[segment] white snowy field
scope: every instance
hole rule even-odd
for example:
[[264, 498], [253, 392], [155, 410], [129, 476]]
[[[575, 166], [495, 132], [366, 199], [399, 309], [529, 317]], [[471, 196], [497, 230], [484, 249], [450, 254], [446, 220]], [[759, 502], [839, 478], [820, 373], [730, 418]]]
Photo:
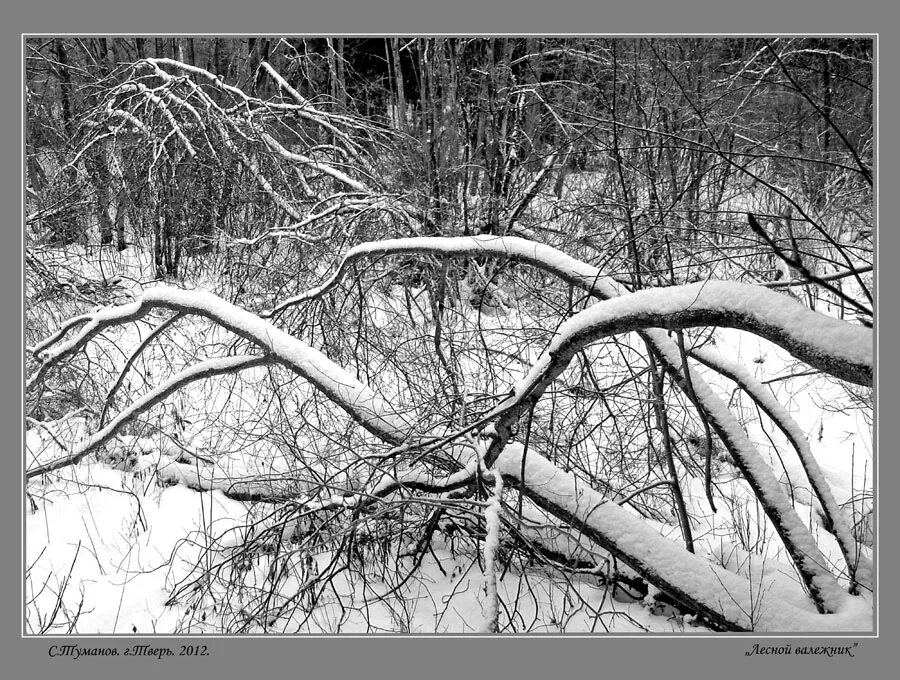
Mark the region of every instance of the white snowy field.
[[[227, 498], [221, 489], [234, 481], [287, 478], [298, 469], [281, 447], [266, 439], [265, 421], [253, 417], [276, 402], [265, 391], [266, 369], [253, 369], [238, 379], [228, 376], [191, 385], [168, 400], [186, 423], [178, 433], [181, 447], [173, 443], [170, 432], [116, 438], [98, 455], [29, 481], [25, 503], [25, 633], [105, 634], [192, 633], [468, 633], [480, 630], [489, 606], [481, 545], [456, 539], [444, 528], [434, 533], [432, 549], [415, 553], [416, 535], [367, 544], [351, 556], [337, 535], [313, 544], [289, 540], [276, 547], [255, 545], [247, 527], [264, 527], [275, 506]], [[868, 538], [860, 552], [870, 557], [874, 462], [871, 424], [840, 382], [808, 371], [784, 350], [745, 331], [718, 329], [714, 350], [752, 372], [790, 413], [807, 439], [838, 504]], [[657, 598], [654, 587], [642, 594], [604, 582], [604, 552], [595, 550], [596, 569], [564, 570], [514, 556], [503, 563], [498, 584], [501, 633], [707, 633], [711, 631]], [[719, 510], [711, 512], [701, 476], [684, 476], [685, 495], [698, 553], [749, 579], [757, 607], [784, 601], [815, 615], [815, 608], [761, 506], [725, 454], [714, 461]], [[702, 374], [738, 417], [784, 487], [836, 574], [845, 569], [836, 539], [825, 530], [798, 457], [781, 432], [728, 380], [701, 368]], [[29, 424], [25, 437], [25, 469], [64, 456], [89, 434], [89, 419], [78, 414], [65, 420]], [[399, 341], [404, 329], [393, 327], [405, 301], [392, 290], [371, 300], [372, 324]], [[194, 322], [178, 328], [173, 339], [212, 355], [226, 343], [222, 332]], [[500, 392], [522, 381], [544, 347], [514, 347], [505, 365]], [[118, 352], [97, 348], [96, 366], [116, 365], [150, 328], [134, 324], [111, 339]], [[491, 346], [511, 348], [503, 326], [528, 326], [534, 321], [506, 315], [477, 318], [481, 332]], [[173, 370], [170, 352], [149, 348], [135, 373], [148, 378]], [[871, 594], [864, 592], [852, 617], [853, 629], [871, 629]], [[681, 536], [673, 514], [647, 522], [676, 543]], [[328, 444], [307, 431], [294, 441], [307, 451], [330, 455]], [[186, 479], [206, 476], [221, 488], [200, 492], [182, 484]], [[328, 471], [330, 486], [355, 488], [359, 480]], [[169, 410], [152, 411], [164, 429], [172, 424]], [[294, 394], [298, 404], [311, 396], [307, 385]], [[462, 358], [462, 367], [475, 374], [480, 364]], [[516, 508], [516, 492], [506, 490], [507, 506]], [[149, 386], [138, 381], [128, 388], [139, 392]], [[372, 437], [359, 432], [358, 440], [363, 447]], [[315, 478], [298, 481], [314, 489]], [[128, 262], [117, 266], [128, 275]]]
[[156, 41], [152, 58], [143, 39], [43, 40], [28, 45], [24, 240], [23, 629], [28, 635], [442, 635], [855, 634], [875, 629], [877, 454], [874, 447], [875, 301], [874, 45], [869, 39], [603, 40], [546, 39], [295, 42], [248, 39]]
[[[248, 504], [227, 499], [221, 491], [201, 492], [160, 482], [158, 471], [178, 466], [165, 446], [148, 441], [135, 466], [124, 471], [92, 458], [28, 486], [35, 510], [26, 506], [26, 588], [28, 631], [85, 633], [216, 632], [233, 629], [235, 621], [216, 621], [217, 606], [215, 593], [210, 593], [199, 603], [165, 605], [175, 587], [199, 565], [218, 556], [205, 545], [248, 522]], [[353, 577], [345, 573], [332, 578], [336, 590], [319, 598], [313, 611], [267, 624], [244, 622], [245, 631], [461, 633], [476, 630], [484, 610], [484, 577], [472, 552], [452, 556], [439, 533], [434, 551], [426, 555], [416, 575], [399, 592], [384, 600], [377, 568]], [[500, 581], [500, 598], [517, 614], [507, 629], [512, 632], [687, 632], [699, 630], [665, 608], [613, 592], [590, 575], [555, 575], [539, 566], [510, 569]], [[693, 480], [687, 492], [700, 542], [717, 561], [745, 575], [755, 574], [767, 596], [787, 599], [814, 611], [757, 503], [729, 465], [721, 465], [719, 480], [731, 505], [713, 516], [705, 507], [701, 480]], [[791, 396], [791, 405], [801, 427], [807, 432], [839, 503], [870, 507], [873, 464], [868, 427], [859, 413], [834, 408], [841, 398], [840, 389], [818, 380]], [[44, 459], [61, 455], [59, 443], [76, 444], [86, 431], [54, 430], [53, 423], [27, 431], [26, 456]], [[738, 354], [751, 353], [759, 366], [790, 368], [775, 348], [744, 333], [722, 333]], [[818, 521], [807, 486], [794, 482], [799, 514], [814, 525]], [[772, 448], [769, 459], [776, 470], [784, 463], [784, 479], [804, 480], [799, 464], [791, 454], [777, 458]], [[830, 558], [839, 564], [841, 555], [829, 533], [816, 531]], [[262, 581], [274, 557], [263, 555], [252, 569]], [[335, 554], [324, 552], [314, 556], [317, 571], [324, 571]], [[677, 527], [661, 525], [661, 529], [677, 540]], [[225, 588], [219, 597], [232, 597]]]

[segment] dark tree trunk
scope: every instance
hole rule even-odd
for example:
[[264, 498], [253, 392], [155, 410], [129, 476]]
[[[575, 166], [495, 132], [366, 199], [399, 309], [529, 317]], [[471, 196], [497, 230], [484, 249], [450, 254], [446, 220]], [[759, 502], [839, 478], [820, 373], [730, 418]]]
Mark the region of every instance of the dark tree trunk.
[[399, 52], [400, 46], [400, 42], [399, 38], [393, 38], [389, 40], [389, 48], [395, 83], [397, 128], [402, 131], [407, 132], [407, 127], [406, 102], [400, 56]]
[[67, 136], [71, 137], [72, 129], [71, 78], [68, 66], [68, 57], [65, 45], [63, 39], [56, 39], [54, 42], [57, 60], [58, 62], [57, 71], [60, 83], [61, 108], [63, 120], [63, 127]]
[[330, 96], [338, 105], [341, 110], [346, 109], [346, 86], [344, 72], [344, 62], [343, 51], [344, 41], [342, 37], [335, 39], [327, 39], [328, 53], [327, 57], [329, 68]]
[[95, 205], [98, 218], [101, 245], [108, 245], [112, 243], [114, 226], [110, 216], [110, 178], [103, 143], [99, 142], [94, 145], [92, 159], [95, 193], [96, 200]]

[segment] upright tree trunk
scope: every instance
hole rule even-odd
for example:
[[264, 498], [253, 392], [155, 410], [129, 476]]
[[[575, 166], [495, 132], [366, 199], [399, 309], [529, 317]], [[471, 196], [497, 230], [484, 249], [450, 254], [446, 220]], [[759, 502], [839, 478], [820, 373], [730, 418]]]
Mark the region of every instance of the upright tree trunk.
[[[125, 201], [120, 199], [118, 203], [115, 220], [117, 247], [118, 252], [124, 251], [127, 247], [127, 244], [125, 226], [126, 208], [125, 210]], [[123, 188], [122, 197], [126, 195], [127, 189]]]
[[248, 41], [248, 53], [246, 65], [246, 75], [248, 82], [252, 83], [252, 91], [257, 95], [261, 97], [265, 97], [265, 91], [268, 80], [267, 72], [259, 67], [261, 63], [269, 58], [270, 44], [268, 38], [250, 38]]
[[[541, 107], [532, 101], [530, 105], [526, 106], [522, 123], [522, 129], [523, 137], [521, 149], [521, 159], [523, 163], [533, 161], [540, 162], [541, 158], [535, 158], [536, 153], [540, 156], [541, 151], [538, 137], [541, 117]], [[539, 78], [542, 67], [542, 61], [540, 53], [541, 47], [540, 40], [535, 38], [527, 38], [525, 42], [525, 51], [528, 58], [527, 64], [524, 70], [523, 81], [526, 86], [539, 88]]]
[[63, 121], [63, 128], [67, 136], [71, 137], [73, 127], [72, 122], [71, 90], [72, 86], [68, 64], [68, 57], [66, 48], [63, 39], [55, 39], [54, 41], [56, 56], [58, 62], [57, 71], [60, 83], [60, 87], [61, 109]]
[[439, 153], [439, 128], [440, 104], [437, 100], [435, 81], [435, 68], [434, 64], [437, 52], [437, 39], [424, 38], [420, 49], [422, 85], [420, 95], [422, 122], [425, 128], [426, 141], [427, 185], [429, 189], [429, 214], [439, 230], [443, 224], [443, 193], [441, 183], [441, 171]]
[[404, 132], [408, 132], [406, 109], [406, 99], [404, 90], [403, 77], [400, 56], [400, 38], [392, 38], [390, 41], [390, 47], [391, 57], [395, 82], [396, 107], [397, 129]]
[[[441, 95], [439, 118], [439, 157], [441, 164], [446, 200], [454, 199], [459, 211], [465, 199], [464, 192], [464, 182], [461, 176], [461, 154], [458, 90], [459, 66], [458, 40], [454, 38], [442, 39], [440, 48], [437, 52], [438, 64], [438, 73]], [[455, 225], [459, 222], [458, 217], [450, 222]]]
[[93, 170], [95, 193], [96, 199], [95, 203], [98, 219], [101, 245], [110, 245], [113, 241], [114, 225], [110, 216], [110, 176], [107, 162], [104, 142], [98, 142], [93, 145], [91, 158]]
[[220, 77], [224, 77], [221, 60], [220, 40], [216, 37], [213, 41], [213, 68], [214, 74]]
[[[115, 207], [114, 202], [115, 191], [113, 185], [109, 156], [112, 151], [108, 140], [102, 140], [95, 143], [91, 148], [90, 159], [94, 187], [95, 203], [101, 245], [112, 245], [115, 226], [111, 213]], [[114, 70], [115, 62], [115, 48], [114, 43], [111, 48], [107, 38], [101, 37], [90, 40], [89, 50], [96, 57], [100, 78], [106, 78]]]
[[39, 193], [44, 187], [46, 183], [46, 176], [37, 157], [38, 149], [30, 144], [26, 148], [26, 169], [28, 176], [28, 181], [30, 186], [34, 191]]
[[327, 46], [329, 70], [330, 96], [342, 112], [346, 107], [346, 88], [344, 72], [344, 63], [343, 50], [344, 42], [343, 38], [331, 39], [326, 40]]
[[[828, 120], [833, 120], [834, 113], [831, 83], [831, 55], [827, 53], [821, 55], [822, 71], [822, 88], [823, 112]], [[831, 148], [831, 127], [826, 120], [823, 120], [822, 145], [822, 152], [827, 160]]]
[[185, 38], [187, 63], [191, 65], [196, 65], [195, 42], [193, 38]]
[[[66, 164], [67, 168], [65, 172], [66, 183], [71, 187], [76, 187], [78, 183], [78, 177], [77, 168], [69, 163], [70, 158], [68, 151], [74, 132], [71, 73], [69, 67], [68, 53], [64, 39], [54, 39], [54, 45], [57, 62], [55, 69], [60, 83], [60, 100], [63, 132], [64, 136], [57, 150], [58, 161], [61, 165]], [[51, 240], [67, 245], [78, 241], [84, 234], [77, 209], [73, 211], [63, 220], [54, 220], [51, 229]], [[76, 202], [81, 199], [80, 192], [73, 197]]]

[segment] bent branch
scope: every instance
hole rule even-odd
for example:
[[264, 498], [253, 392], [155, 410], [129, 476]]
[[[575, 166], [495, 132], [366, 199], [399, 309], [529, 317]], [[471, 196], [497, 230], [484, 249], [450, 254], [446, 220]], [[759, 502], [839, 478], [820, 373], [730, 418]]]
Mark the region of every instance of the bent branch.
[[106, 426], [79, 444], [71, 454], [27, 470], [25, 478], [29, 479], [65, 467], [76, 464], [87, 455], [110, 440], [123, 426], [134, 418], [165, 399], [176, 391], [190, 383], [205, 378], [232, 373], [242, 370], [271, 363], [271, 358], [264, 356], [235, 356], [204, 361], [175, 375], [134, 402], [120, 413]]
[[748, 580], [684, 549], [661, 535], [615, 502], [611, 502], [541, 456], [529, 455], [524, 482], [521, 478], [523, 446], [511, 443], [497, 459], [496, 469], [537, 505], [581, 531], [660, 589], [725, 630], [768, 632], [784, 632], [806, 630], [846, 630], [853, 627], [853, 610], [860, 605], [857, 598], [841, 592], [836, 603], [836, 613], [823, 616], [809, 612], [782, 600], [770, 601], [754, 590]]
[[[636, 330], [657, 350], [676, 380], [684, 380], [681, 353], [674, 341], [661, 328], [647, 328], [664, 322], [675, 328], [693, 325], [730, 325], [760, 333], [816, 365], [822, 365], [845, 376], [854, 376], [863, 384], [872, 384], [872, 330], [836, 320], [809, 310], [780, 295], [748, 285], [710, 282], [687, 287], [642, 291], [645, 297], [613, 308], [596, 305], [567, 323], [585, 322], [602, 307], [612, 316], [608, 334]], [[841, 592], [821, 553], [816, 546], [766, 464], [735, 417], [698, 375], [691, 381], [700, 407], [710, 414], [717, 433], [754, 489], [796, 564], [820, 611], [832, 611]], [[519, 238], [488, 236], [398, 239], [362, 244], [348, 251], [335, 273], [325, 283], [274, 308], [273, 314], [289, 306], [320, 297], [336, 285], [352, 263], [361, 258], [391, 254], [416, 252], [455, 257], [470, 256], [506, 257], [547, 271], [603, 300], [613, 301], [626, 290], [599, 270], [552, 247]], [[514, 421], [540, 396], [541, 390], [525, 403], [522, 392], [497, 408], [494, 440], [486, 456], [486, 465], [491, 465], [509, 440]], [[646, 313], [626, 321], [613, 317], [642, 310]], [[569, 361], [564, 357], [556, 364], [560, 373]], [[706, 307], [694, 307], [701, 296]], [[521, 383], [522, 391], [534, 389]], [[839, 345], [835, 353], [829, 342]]]

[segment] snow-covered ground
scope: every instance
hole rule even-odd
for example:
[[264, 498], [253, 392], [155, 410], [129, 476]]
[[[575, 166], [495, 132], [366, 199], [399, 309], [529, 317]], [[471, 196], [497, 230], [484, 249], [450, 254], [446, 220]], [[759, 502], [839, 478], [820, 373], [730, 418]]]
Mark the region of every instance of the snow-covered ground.
[[[485, 579], [472, 552], [450, 548], [440, 534], [414, 577], [396, 594], [387, 594], [392, 585], [380, 575], [382, 567], [375, 563], [330, 579], [334, 589], [317, 596], [316, 608], [292, 610], [291, 615], [266, 622], [255, 620], [249, 610], [245, 620], [237, 620], [235, 594], [219, 583], [201, 596], [166, 606], [176, 586], [207, 560], [220, 562], [228, 547], [210, 553], [209, 537], [229, 536], [229, 529], [242, 526], [248, 517], [245, 504], [229, 500], [220, 492], [199, 493], [178, 485], [162, 487], [153, 477], [119, 471], [94, 462], [80, 464], [69, 471], [70, 482], [44, 487], [32, 484], [29, 491], [39, 510], [26, 512], [27, 632], [66, 633], [195, 633], [240, 632], [379, 633], [476, 633], [485, 617]], [[600, 585], [597, 575], [554, 575], [536, 566], [512, 566], [499, 581], [499, 595], [504, 608], [517, 613], [513, 622], [503, 621], [504, 632], [556, 633], [563, 632], [691, 632], [704, 630], [654, 602], [631, 598]], [[263, 554], [245, 579], [264, 583], [274, 558]], [[318, 573], [324, 572], [335, 554], [326, 551], [313, 556]], [[280, 584], [285, 594], [297, 589], [296, 575]], [[227, 612], [226, 622], [217, 617]]]
[[[116, 438], [100, 455], [29, 482], [25, 504], [26, 624], [27, 633], [212, 633], [216, 632], [317, 633], [465, 633], [480, 630], [489, 607], [481, 550], [439, 531], [412, 577], [399, 583], [417, 558], [402, 555], [415, 545], [415, 535], [392, 541], [381, 554], [370, 543], [357, 563], [351, 563], [341, 542], [325, 540], [312, 549], [301, 542], [263, 549], [252, 542], [247, 526], [263, 527], [273, 506], [228, 499], [221, 490], [197, 491], [180, 484], [193, 473], [213, 480], [308, 476], [300, 482], [315, 489], [315, 466], [299, 467], [286, 448], [266, 438], [266, 420], [255, 416], [272, 408], [301, 408], [311, 391], [295, 381], [294, 404], [285, 406], [267, 386], [267, 369], [254, 369], [254, 374], [197, 382], [171, 398], [156, 422], [170, 428], [173, 410], [182, 426], [174, 445], [171, 433]], [[855, 405], [842, 383], [808, 371], [784, 350], [748, 332], [721, 328], [715, 335], [715, 351], [750, 370], [790, 412], [807, 439], [836, 499], [852, 521], [864, 521], [872, 507], [874, 462], [870, 414]], [[694, 633], [708, 630], [655, 599], [652, 587], [645, 598], [605, 584], [599, 573], [565, 573], [514, 558], [504, 564], [498, 586], [501, 631], [510, 633], [641, 632]], [[713, 515], [700, 477], [685, 477], [685, 493], [699, 552], [758, 585], [757, 598], [788, 602], [813, 614], [815, 610], [770, 523], [746, 483], [724, 455], [717, 458], [715, 480], [725, 504]], [[724, 377], [699, 369], [740, 420], [786, 490], [826, 556], [839, 572], [844, 561], [835, 539], [824, 530], [799, 459], [780, 431]], [[143, 354], [126, 389], [140, 391], [181, 363], [216, 354], [227, 342], [224, 333], [198, 321], [179, 326], [164, 350], [151, 345]], [[476, 326], [485, 343], [507, 353], [493, 391], [501, 394], [523, 380], [544, 347], [511, 347], [505, 328], [539, 325], [522, 310], [505, 309], [499, 316], [466, 312], [459, 328]], [[25, 468], [63, 456], [88, 434], [88, 420], [77, 415], [59, 423], [32, 423], [26, 433]], [[369, 299], [370, 325], [399, 343], [405, 331], [397, 319], [414, 313], [396, 289]], [[152, 326], [131, 323], [108, 343], [127, 353]], [[312, 434], [296, 434], [293, 445], [315, 456], [331, 457], [335, 449]], [[391, 363], [374, 364], [375, 389], [392, 400], [404, 394], [386, 375]], [[100, 344], [92, 357], [96, 370], [112, 371], [124, 358]], [[335, 476], [344, 459], [328, 458], [328, 486], [354, 489], [360, 480]], [[147, 262], [120, 261], [113, 270], [133, 280], [146, 280]], [[459, 358], [464, 375], [475, 376], [481, 365], [474, 353]], [[650, 524], [676, 542], [680, 534], [675, 520]], [[231, 559], [246, 545], [254, 546], [243, 561]], [[372, 442], [371, 434], [356, 432], [360, 447]], [[475, 392], [486, 388], [475, 377], [467, 388]], [[428, 324], [424, 316], [402, 322]], [[180, 344], [187, 350], [183, 357], [172, 350]]]

